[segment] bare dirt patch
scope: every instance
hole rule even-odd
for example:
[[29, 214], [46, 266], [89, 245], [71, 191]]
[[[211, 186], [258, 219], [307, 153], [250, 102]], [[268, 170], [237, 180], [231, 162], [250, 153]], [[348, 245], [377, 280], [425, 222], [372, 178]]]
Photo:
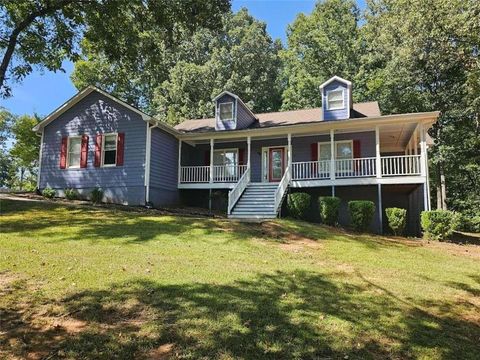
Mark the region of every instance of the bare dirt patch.
[[146, 359], [151, 360], [164, 360], [169, 359], [173, 355], [174, 345], [175, 344], [169, 343], [165, 343], [167, 344], [163, 344], [156, 348], [149, 351], [146, 357]]

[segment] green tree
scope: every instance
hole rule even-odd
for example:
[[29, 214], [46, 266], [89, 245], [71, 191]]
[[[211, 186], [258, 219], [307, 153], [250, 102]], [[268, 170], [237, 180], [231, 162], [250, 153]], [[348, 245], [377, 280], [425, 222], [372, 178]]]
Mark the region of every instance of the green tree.
[[284, 64], [283, 76], [286, 86], [283, 92], [283, 103], [282, 108], [286, 110], [290, 109], [316, 107], [321, 106], [321, 98], [318, 86], [336, 74], [350, 80], [354, 79], [358, 72], [361, 48], [359, 29], [359, 10], [353, 0], [325, 0], [317, 3], [312, 13], [307, 15], [301, 13], [288, 28], [287, 35], [288, 48], [281, 53]]
[[2, 52], [2, 59], [0, 65], [0, 93], [4, 96], [11, 96], [11, 89], [6, 80], [19, 81], [31, 72], [34, 66], [54, 71], [62, 70], [62, 60], [78, 60], [78, 43], [83, 36], [102, 50], [109, 60], [124, 59], [129, 62], [134, 58], [153, 56], [155, 52], [148, 34], [170, 38], [175, 28], [193, 29], [199, 26], [217, 27], [222, 14], [230, 8], [229, 0], [187, 0], [179, 1], [157, 0], [3, 0], [0, 5], [0, 48]]
[[38, 161], [39, 157], [40, 137], [31, 129], [42, 119], [37, 115], [32, 116], [24, 115], [16, 118], [12, 126], [12, 133], [14, 137], [14, 142], [12, 147], [10, 150], [10, 156], [17, 170], [16, 173], [16, 183], [19, 189], [23, 189], [25, 185], [25, 180], [33, 186], [37, 173]]
[[10, 112], [5, 109], [1, 107], [0, 108], [0, 150], [3, 152], [7, 151], [6, 150], [7, 142], [11, 136], [11, 128], [14, 117]]
[[156, 112], [160, 118], [174, 124], [186, 119], [212, 116], [215, 111], [210, 100], [224, 90], [228, 90], [238, 95], [255, 112], [273, 111], [279, 109], [281, 102], [281, 85], [279, 77], [281, 66], [279, 55], [282, 43], [273, 40], [267, 33], [265, 23], [255, 20], [246, 9], [241, 9], [238, 13], [225, 15], [223, 31], [216, 33], [204, 31], [197, 32], [193, 38], [187, 41], [182, 45], [187, 54], [194, 54], [190, 57], [176, 63], [170, 71], [167, 80], [157, 87], [154, 101]]
[[[445, 172], [447, 188], [447, 203], [455, 210], [480, 213], [480, 62], [479, 57], [480, 35], [480, 3], [475, 0], [369, 0], [362, 33], [366, 49], [362, 58], [362, 67], [359, 74], [364, 99], [378, 99], [384, 113], [395, 113], [440, 110], [441, 115], [438, 123], [431, 132], [436, 144], [432, 151], [431, 163]], [[432, 183], [438, 184], [438, 179], [433, 176]]]

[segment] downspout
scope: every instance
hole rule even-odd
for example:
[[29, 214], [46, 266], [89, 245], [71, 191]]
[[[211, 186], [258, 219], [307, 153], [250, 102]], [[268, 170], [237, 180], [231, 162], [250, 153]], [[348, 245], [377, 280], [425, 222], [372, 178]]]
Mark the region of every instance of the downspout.
[[147, 122], [146, 144], [145, 165], [144, 186], [145, 184], [145, 204], [148, 204], [150, 201], [150, 173], [151, 153], [151, 139], [152, 129], [158, 127], [156, 124], [152, 126], [151, 127], [149, 122]]

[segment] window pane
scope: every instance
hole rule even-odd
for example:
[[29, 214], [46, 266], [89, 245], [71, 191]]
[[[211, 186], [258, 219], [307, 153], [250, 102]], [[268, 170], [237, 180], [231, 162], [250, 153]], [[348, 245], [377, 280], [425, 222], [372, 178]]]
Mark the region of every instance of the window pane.
[[319, 160], [330, 160], [331, 158], [331, 149], [330, 144], [320, 144]]
[[220, 120], [228, 120], [233, 118], [233, 103], [224, 103], [219, 105], [220, 113]]
[[343, 90], [336, 90], [328, 93], [328, 100], [327, 98], [328, 103], [328, 107], [329, 109], [334, 108], [342, 108], [344, 107], [343, 100]]
[[336, 144], [337, 150], [337, 158], [340, 159], [349, 159], [353, 158], [352, 144], [350, 143], [338, 143]]
[[104, 153], [104, 165], [115, 165], [116, 163], [116, 150], [106, 150]]
[[81, 142], [81, 138], [70, 138], [69, 141], [68, 167], [73, 167], [80, 166], [80, 162]]
[[235, 151], [226, 151], [224, 155], [224, 161], [225, 165], [236, 165], [237, 161], [237, 152]]
[[213, 162], [214, 165], [223, 165], [223, 151], [214, 151]]
[[116, 135], [106, 135], [105, 138], [105, 144], [104, 144], [106, 152], [108, 150], [116, 150]]

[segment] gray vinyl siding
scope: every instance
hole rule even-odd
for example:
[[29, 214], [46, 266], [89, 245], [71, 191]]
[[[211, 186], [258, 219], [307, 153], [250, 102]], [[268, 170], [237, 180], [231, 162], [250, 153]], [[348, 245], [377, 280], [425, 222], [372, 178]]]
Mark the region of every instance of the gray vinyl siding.
[[[350, 105], [349, 93], [347, 85], [341, 82], [337, 81], [333, 81], [323, 88], [322, 97], [322, 107], [324, 120], [328, 121], [329, 120], [335, 120], [348, 119], [350, 113], [349, 109]], [[327, 110], [327, 92], [334, 90], [338, 90], [339, 89], [343, 89], [344, 99], [345, 108], [337, 110]]]
[[151, 146], [150, 173], [150, 201], [156, 206], [164, 206], [176, 204], [178, 201], [178, 191], [177, 187], [178, 177], [178, 140], [173, 136], [157, 128], [152, 129]]
[[[44, 130], [41, 173], [40, 178], [40, 189], [48, 187], [61, 191], [66, 188], [74, 188], [83, 193], [87, 193], [96, 186], [104, 189], [106, 201], [132, 205], [143, 205], [145, 199], [144, 176], [145, 171], [146, 123], [138, 114], [97, 92], [92, 93], [47, 125]], [[115, 167], [94, 167], [95, 134], [125, 133], [124, 158], [124, 165]], [[84, 134], [88, 136], [88, 151], [87, 168], [75, 169], [60, 169], [59, 165], [60, 161], [61, 139], [65, 136], [76, 136]]]
[[[236, 129], [236, 123], [235, 118], [237, 102], [235, 98], [228, 94], [225, 94], [218, 99], [217, 98], [216, 105], [216, 130], [232, 130]], [[219, 117], [219, 105], [222, 103], [227, 103], [229, 102], [233, 102], [233, 115], [234, 119], [230, 121], [221, 121]]]
[[237, 114], [237, 122], [236, 129], [243, 129], [249, 127], [255, 120], [255, 119], [251, 114], [245, 107], [241, 102], [236, 102], [238, 103]]

